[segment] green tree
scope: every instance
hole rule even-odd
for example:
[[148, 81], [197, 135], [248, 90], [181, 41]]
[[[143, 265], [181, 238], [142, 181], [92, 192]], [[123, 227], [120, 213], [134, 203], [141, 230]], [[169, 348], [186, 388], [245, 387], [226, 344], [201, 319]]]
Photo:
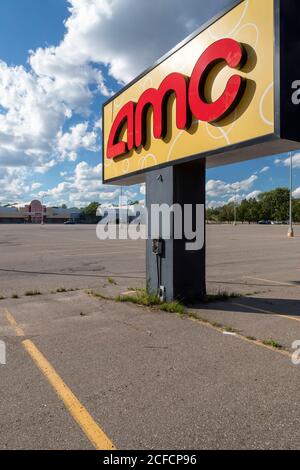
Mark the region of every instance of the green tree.
[[228, 204], [223, 206], [220, 211], [219, 216], [221, 222], [227, 222], [229, 223], [234, 221], [234, 203], [230, 203]]
[[255, 198], [251, 198], [249, 201], [249, 207], [248, 222], [258, 223], [261, 219], [262, 209], [261, 203], [256, 200]]
[[294, 199], [293, 202], [293, 218], [294, 222], [300, 223], [300, 200], [296, 199]]
[[221, 208], [217, 207], [218, 208], [207, 208], [206, 213], [206, 220], [212, 222], [220, 222], [220, 214]]
[[[262, 220], [281, 221], [285, 221], [289, 219], [289, 203], [290, 193], [287, 188], [277, 188], [277, 189], [260, 194], [258, 198], [244, 199], [237, 207], [237, 220], [240, 222], [256, 223]], [[216, 208], [208, 208], [207, 210], [206, 217], [208, 221], [223, 222], [232, 222], [234, 219], [234, 203], [230, 203]], [[300, 222], [300, 200], [293, 199], [293, 218], [294, 222]]]
[[242, 222], [242, 223], [246, 222], [250, 223], [251, 221], [250, 212], [251, 206], [251, 202], [250, 202], [246, 199], [240, 203], [240, 204], [237, 209], [237, 217], [238, 221]]
[[289, 216], [289, 207], [290, 191], [286, 188], [278, 188], [268, 192], [263, 193], [259, 195], [259, 200], [261, 204], [262, 211], [261, 214], [261, 218], [265, 220], [283, 221], [288, 220]]
[[86, 208], [85, 206], [84, 212], [85, 216], [90, 219], [96, 219], [96, 216], [97, 210], [100, 204], [97, 202], [91, 202]]

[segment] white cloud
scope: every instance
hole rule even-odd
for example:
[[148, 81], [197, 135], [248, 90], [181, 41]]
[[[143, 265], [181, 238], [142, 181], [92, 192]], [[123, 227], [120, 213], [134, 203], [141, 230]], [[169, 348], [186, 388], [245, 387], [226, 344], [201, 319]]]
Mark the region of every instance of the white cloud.
[[76, 167], [72, 176], [69, 176], [65, 181], [61, 182], [53, 188], [45, 192], [46, 201], [48, 205], [54, 204], [52, 205], [66, 203], [70, 206], [83, 206], [92, 201], [111, 200], [116, 198], [119, 194], [120, 190], [111, 186], [102, 185], [102, 164], [93, 167], [86, 162], [80, 162]]
[[0, 183], [1, 187], [0, 200], [0, 204], [3, 204], [17, 202], [24, 199], [27, 194], [31, 192], [31, 186], [27, 180], [27, 175], [25, 170], [23, 170], [12, 168], [3, 168], [0, 173]]
[[220, 207], [224, 205], [224, 202], [219, 201], [215, 200], [209, 200], [211, 201], [207, 201], [207, 207], [212, 209]]
[[84, 111], [93, 99], [93, 93], [91, 89], [91, 85], [96, 85], [98, 91], [103, 95], [108, 97], [110, 93], [105, 85], [103, 76], [101, 71], [96, 68], [94, 68], [77, 53], [79, 45], [75, 45], [77, 50], [71, 51], [65, 49], [62, 42], [62, 45], [58, 47], [52, 47], [44, 49], [40, 48], [30, 54], [29, 63], [32, 69], [39, 78], [48, 94], [55, 95], [57, 99], [76, 111]]
[[257, 199], [260, 194], [262, 194], [262, 191], [258, 190], [256, 190], [252, 192], [245, 196], [247, 197], [244, 197], [248, 200], [254, 198], [252, 199]]
[[145, 195], [146, 193], [146, 185], [144, 184], [140, 186], [140, 193], [141, 195]]
[[269, 171], [270, 169], [270, 167], [268, 166], [264, 166], [266, 167], [263, 167], [260, 171], [261, 174]]
[[[289, 167], [290, 165], [290, 156], [286, 158], [278, 158], [275, 160], [275, 164], [278, 166], [282, 166]], [[296, 153], [294, 154], [293, 155], [293, 166], [295, 169], [299, 169], [300, 167], [300, 153]]]
[[4, 110], [0, 115], [0, 166], [38, 166], [50, 161], [54, 148], [54, 142], [57, 132], [67, 116], [67, 110], [64, 104], [59, 102], [54, 97], [47, 94], [35, 76], [21, 67], [8, 67], [4, 62], [0, 61], [0, 105]]
[[97, 133], [94, 131], [88, 132], [88, 122], [84, 122], [70, 128], [70, 131], [65, 133], [60, 132], [58, 138], [58, 150], [63, 160], [67, 158], [68, 160], [72, 161], [76, 161], [78, 154], [79, 149], [84, 149], [95, 152], [97, 149], [96, 143], [97, 141]]
[[244, 200], [257, 199], [258, 197], [262, 192], [258, 190], [256, 190], [249, 193], [238, 193], [228, 199], [227, 203], [230, 203], [235, 202], [240, 203]]
[[43, 186], [42, 184], [38, 182], [35, 182], [31, 184], [31, 190], [36, 190], [42, 187]]
[[[171, 0], [160, 1], [158, 5], [149, 0], [69, 0], [70, 8], [70, 15], [65, 23], [67, 31], [63, 41], [58, 46], [44, 49], [39, 49], [30, 56], [30, 63], [35, 72], [51, 79], [49, 86], [73, 102], [74, 98], [74, 91], [83, 86], [92, 79], [97, 83], [103, 94], [107, 93], [101, 74], [97, 75], [99, 70], [92, 67], [92, 63], [107, 65], [112, 76], [117, 80], [123, 83], [127, 82], [150, 65], [164, 53], [173, 47], [196, 27], [201, 25], [197, 21], [197, 14], [204, 19], [212, 16], [212, 6], [202, 2], [200, 14], [198, 0], [188, 0], [184, 2]], [[229, 0], [215, 1], [214, 7], [215, 11], [225, 4], [230, 4]]]
[[206, 191], [208, 197], [220, 197], [228, 195], [232, 195], [236, 193], [239, 193], [247, 191], [252, 188], [253, 185], [258, 179], [257, 175], [252, 175], [247, 179], [243, 180], [239, 182], [235, 182], [231, 184], [220, 180], [209, 180], [206, 185]]
[[293, 193], [293, 197], [297, 199], [300, 199], [300, 187], [299, 187], [295, 189]]
[[[92, 166], [84, 161], [77, 164], [72, 175], [69, 172], [65, 180], [47, 191], [40, 194], [40, 195], [44, 194], [46, 205], [60, 205], [65, 202], [69, 206], [74, 206], [81, 207], [86, 205], [92, 201], [103, 202], [117, 202], [121, 194], [121, 190], [120, 187], [109, 185], [104, 185], [102, 182], [102, 164]], [[139, 199], [138, 186], [133, 186], [129, 188], [123, 188], [123, 195], [132, 200]]]
[[99, 129], [102, 130], [103, 125], [103, 121], [102, 117], [97, 121], [96, 122], [94, 126], [95, 129]]
[[23, 67], [8, 67], [4, 62], [0, 61], [0, 105], [4, 111], [0, 113], [0, 166], [11, 167], [32, 167], [38, 172], [42, 173], [53, 167], [56, 163], [65, 159], [76, 160], [78, 151], [82, 149], [96, 151], [97, 130], [89, 132], [87, 121], [79, 124], [63, 134], [62, 129], [65, 123], [69, 119], [76, 108], [75, 103], [71, 108], [59, 94], [50, 90], [47, 86], [45, 77], [39, 77], [32, 70], [28, 71]]
[[106, 192], [103, 191], [99, 193], [98, 201], [110, 201], [114, 200], [119, 193], [118, 191], [114, 191]]
[[[28, 66], [8, 66], [4, 61], [0, 61], [0, 167], [30, 167], [41, 173], [47, 171], [64, 158], [75, 161], [79, 149], [95, 150], [95, 141], [98, 134], [97, 129], [89, 132], [85, 122], [62, 134], [62, 129], [67, 127], [68, 120], [76, 113], [88, 115], [96, 94], [100, 95], [109, 96], [110, 92], [105, 85], [103, 75], [97, 64], [93, 64], [80, 53], [78, 44], [74, 46], [76, 50], [72, 51], [63, 47], [64, 41], [60, 47], [50, 47], [30, 52]], [[90, 14], [99, 2], [95, 0], [91, 0], [87, 6]], [[71, 37], [77, 43], [76, 32], [69, 31], [67, 26], [66, 36]], [[73, 14], [71, 11], [70, 22]]]

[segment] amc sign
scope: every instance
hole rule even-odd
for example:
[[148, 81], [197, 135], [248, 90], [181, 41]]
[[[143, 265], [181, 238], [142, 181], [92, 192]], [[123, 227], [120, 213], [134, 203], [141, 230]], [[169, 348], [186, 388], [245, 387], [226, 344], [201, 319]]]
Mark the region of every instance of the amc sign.
[[[150, 88], [143, 93], [136, 104], [132, 100], [122, 107], [115, 119], [109, 135], [107, 150], [107, 158], [115, 158], [127, 153], [134, 148], [145, 147], [147, 142], [147, 111], [152, 106], [153, 114], [153, 138], [158, 139], [166, 138], [167, 130], [167, 105], [168, 99], [174, 92], [176, 99], [176, 125], [178, 129], [187, 129], [191, 127], [193, 116], [204, 122], [217, 122], [230, 113], [239, 103], [245, 88], [243, 78], [237, 75], [232, 76], [229, 80], [223, 93], [215, 102], [209, 103], [205, 101], [204, 92], [207, 78], [211, 69], [219, 62], [224, 60], [230, 68], [240, 68], [246, 60], [246, 53], [242, 45], [231, 39], [223, 39], [214, 43], [202, 54], [194, 68], [191, 79], [179, 73], [172, 73], [163, 80], [158, 90]], [[120, 140], [121, 131], [125, 124], [127, 131], [127, 143]]]
[[295, 120], [299, 120], [299, 107], [292, 104], [292, 84], [300, 75], [300, 66], [298, 77], [293, 50], [300, 46], [296, 21], [297, 15], [297, 0], [246, 0], [234, 2], [231, 9], [218, 17], [180, 45], [148, 71], [132, 82], [103, 106], [103, 157], [104, 181], [110, 183], [127, 184], [143, 182], [147, 171], [197, 158], [206, 158], [206, 165], [210, 167], [269, 155], [298, 148], [299, 132]]

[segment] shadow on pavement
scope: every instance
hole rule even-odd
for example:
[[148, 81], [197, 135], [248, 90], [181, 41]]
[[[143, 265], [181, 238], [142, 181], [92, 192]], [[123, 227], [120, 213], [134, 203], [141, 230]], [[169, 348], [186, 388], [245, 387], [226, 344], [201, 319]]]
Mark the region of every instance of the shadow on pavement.
[[[259, 315], [276, 314], [290, 316], [300, 317], [300, 300], [290, 299], [255, 298], [245, 297], [241, 297], [236, 299], [225, 302], [220, 302], [204, 304], [196, 304], [192, 306], [193, 309], [198, 310], [226, 311], [233, 313], [250, 313]], [[260, 311], [255, 309], [265, 310], [265, 312]]]

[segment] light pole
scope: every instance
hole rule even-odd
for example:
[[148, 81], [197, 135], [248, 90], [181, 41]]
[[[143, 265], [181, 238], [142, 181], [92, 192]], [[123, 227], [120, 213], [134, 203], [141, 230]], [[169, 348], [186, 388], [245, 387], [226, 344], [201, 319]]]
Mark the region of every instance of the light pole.
[[235, 195], [234, 210], [234, 226], [237, 226], [237, 188], [235, 188]]
[[233, 226], [237, 226], [237, 193], [239, 189], [236, 185], [231, 185], [231, 189], [234, 190], [235, 194], [234, 201], [234, 219]]
[[42, 207], [42, 212], [41, 221], [41, 225], [44, 225], [44, 199], [45, 195], [42, 195], [41, 199]]
[[293, 239], [294, 235], [293, 222], [292, 209], [293, 185], [293, 152], [290, 152], [290, 196], [289, 215], [289, 226], [288, 237]]
[[122, 229], [123, 223], [123, 186], [121, 186], [121, 197], [119, 207], [119, 224], [121, 227]]

